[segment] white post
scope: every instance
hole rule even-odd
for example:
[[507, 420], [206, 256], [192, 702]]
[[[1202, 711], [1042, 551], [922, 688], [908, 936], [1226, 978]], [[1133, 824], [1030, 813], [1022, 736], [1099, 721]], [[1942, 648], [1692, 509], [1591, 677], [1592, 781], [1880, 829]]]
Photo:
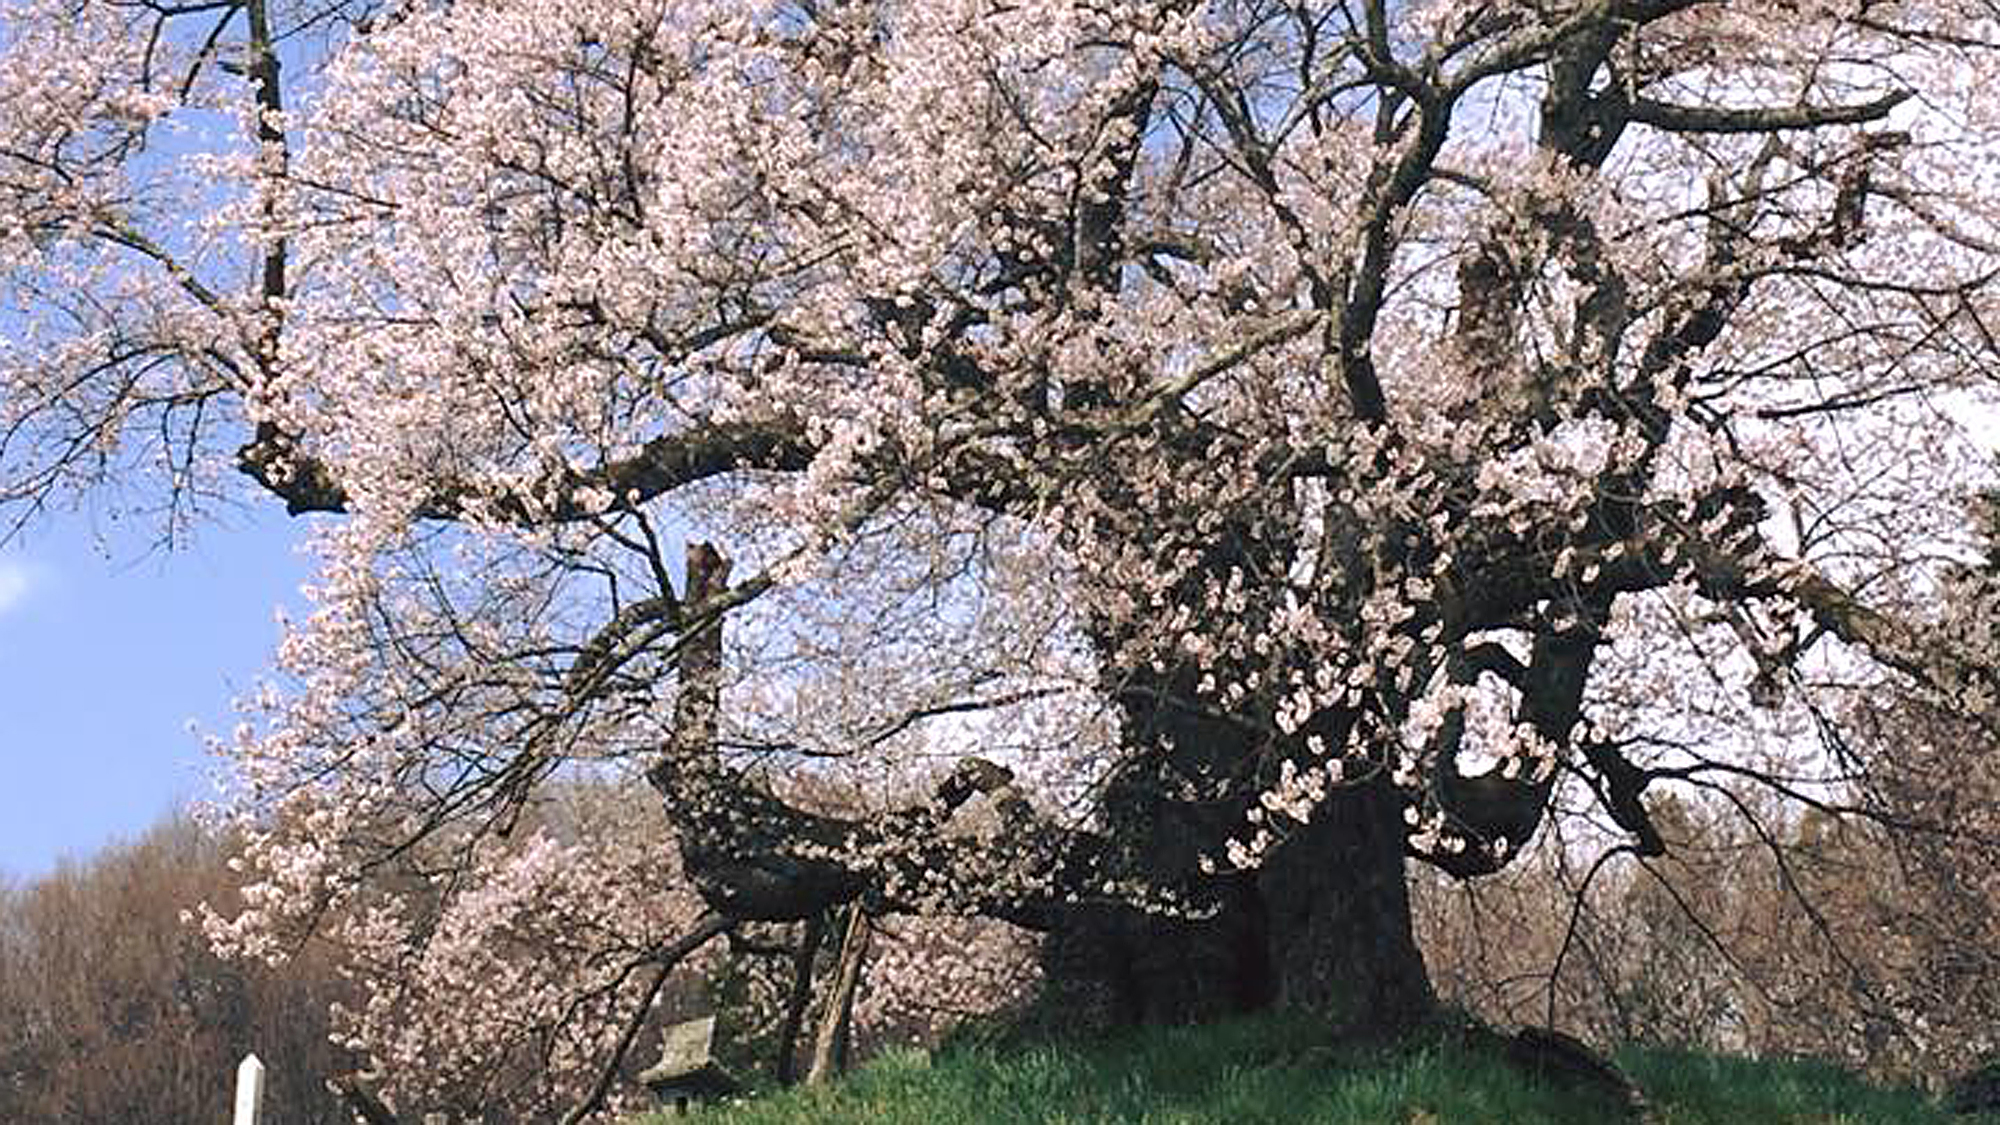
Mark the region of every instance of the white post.
[[260, 1125], [265, 1068], [253, 1052], [245, 1056], [238, 1068], [236, 1084], [233, 1125]]

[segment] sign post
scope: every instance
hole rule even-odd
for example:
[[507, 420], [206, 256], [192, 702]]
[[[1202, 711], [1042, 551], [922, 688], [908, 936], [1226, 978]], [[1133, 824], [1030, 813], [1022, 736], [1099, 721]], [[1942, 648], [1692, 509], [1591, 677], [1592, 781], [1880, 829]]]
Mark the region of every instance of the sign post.
[[260, 1125], [265, 1073], [265, 1067], [252, 1052], [245, 1056], [238, 1068], [236, 1083], [233, 1125]]

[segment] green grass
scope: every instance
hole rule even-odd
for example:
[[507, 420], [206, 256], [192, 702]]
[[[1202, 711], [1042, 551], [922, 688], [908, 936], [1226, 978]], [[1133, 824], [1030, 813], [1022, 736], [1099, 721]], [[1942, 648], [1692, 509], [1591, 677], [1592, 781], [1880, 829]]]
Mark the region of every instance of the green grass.
[[[1526, 1078], [1474, 1038], [1440, 1031], [1399, 1047], [1334, 1047], [1321, 1027], [1299, 1019], [1263, 1018], [1198, 1029], [1154, 1030], [1111, 1041], [1017, 1047], [969, 1042], [940, 1052], [934, 1061], [916, 1053], [891, 1054], [826, 1087], [777, 1092], [702, 1110], [680, 1121], [710, 1125], [1447, 1125], [1600, 1125], [1617, 1119], [1617, 1107], [1591, 1092], [1558, 1089]], [[1620, 1064], [1645, 1092], [1658, 1125], [1966, 1125], [1914, 1091], [1879, 1088], [1834, 1067], [1808, 1062], [1763, 1062], [1668, 1051], [1631, 1051], [1620, 1054]], [[672, 1118], [662, 1115], [636, 1118], [626, 1125], [666, 1125]]]
[[1645, 1051], [1632, 1050], [1620, 1053], [1618, 1063], [1660, 1111], [1660, 1125], [1734, 1125], [1739, 1122], [1778, 1121], [1810, 1125], [1912, 1125], [1953, 1122], [1963, 1125], [1978, 1119], [1955, 1116], [1931, 1103], [1919, 1090], [1875, 1085], [1837, 1066], [1816, 1060], [1774, 1061], [1663, 1050]]

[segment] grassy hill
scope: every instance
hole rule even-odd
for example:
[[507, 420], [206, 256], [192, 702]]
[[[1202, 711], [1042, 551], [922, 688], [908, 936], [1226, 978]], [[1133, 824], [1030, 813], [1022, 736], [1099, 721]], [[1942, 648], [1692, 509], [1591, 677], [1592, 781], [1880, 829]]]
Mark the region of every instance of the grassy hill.
[[[1492, 1049], [1497, 1039], [1450, 1029], [1427, 1033], [1405, 1047], [1331, 1047], [1325, 1030], [1298, 1019], [1264, 1018], [1206, 1028], [1152, 1031], [1106, 1042], [1014, 1047], [970, 1040], [929, 1057], [919, 1053], [890, 1054], [829, 1087], [776, 1092], [702, 1110], [678, 1121], [713, 1125], [1276, 1125], [1513, 1125], [1521, 1122], [1598, 1125], [1630, 1117], [1620, 1102], [1607, 1093], [1535, 1079]], [[1620, 1053], [1619, 1066], [1642, 1089], [1653, 1125], [1964, 1125], [1973, 1119], [1953, 1116], [1916, 1090], [1876, 1087], [1838, 1068], [1815, 1062], [1771, 1062], [1668, 1051], [1636, 1050]], [[663, 1125], [677, 1119], [663, 1115], [638, 1118], [627, 1125]]]

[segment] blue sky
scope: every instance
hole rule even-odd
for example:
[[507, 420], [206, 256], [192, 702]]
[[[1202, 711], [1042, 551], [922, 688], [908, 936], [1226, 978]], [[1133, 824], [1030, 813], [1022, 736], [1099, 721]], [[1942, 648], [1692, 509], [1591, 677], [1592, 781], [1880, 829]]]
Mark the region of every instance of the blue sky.
[[[230, 701], [248, 690], [267, 666], [279, 636], [275, 612], [282, 602], [304, 616], [298, 588], [310, 575], [309, 561], [293, 548], [308, 529], [267, 497], [250, 503], [199, 522], [187, 546], [166, 554], [153, 548], [162, 525], [138, 515], [115, 522], [84, 510], [47, 513], [14, 542], [0, 545], [0, 815], [0, 880], [32, 878], [64, 856], [83, 858], [111, 841], [137, 836], [177, 803], [211, 795], [213, 766], [200, 734], [226, 734], [236, 723]], [[227, 145], [231, 125], [221, 116], [185, 110], [175, 116], [187, 131], [158, 133], [133, 174], [189, 188], [178, 158]], [[213, 206], [224, 194], [212, 180], [196, 179], [192, 199]], [[285, 62], [304, 68], [296, 53], [311, 49], [307, 37], [289, 46]], [[154, 233], [178, 250], [181, 232], [170, 227]], [[21, 311], [0, 308], [0, 324]]]
[[129, 529], [82, 514], [56, 514], [32, 526], [24, 538], [0, 549], [0, 809], [0, 879], [18, 881], [48, 871], [61, 856], [81, 858], [112, 841], [137, 835], [180, 800], [209, 795], [212, 764], [190, 722], [218, 734], [235, 725], [230, 700], [256, 682], [278, 639], [276, 612], [281, 603], [304, 615], [298, 588], [309, 577], [310, 562], [292, 547], [306, 529], [272, 503], [204, 524], [187, 547], [168, 554], [148, 550], [152, 528], [137, 519]]

